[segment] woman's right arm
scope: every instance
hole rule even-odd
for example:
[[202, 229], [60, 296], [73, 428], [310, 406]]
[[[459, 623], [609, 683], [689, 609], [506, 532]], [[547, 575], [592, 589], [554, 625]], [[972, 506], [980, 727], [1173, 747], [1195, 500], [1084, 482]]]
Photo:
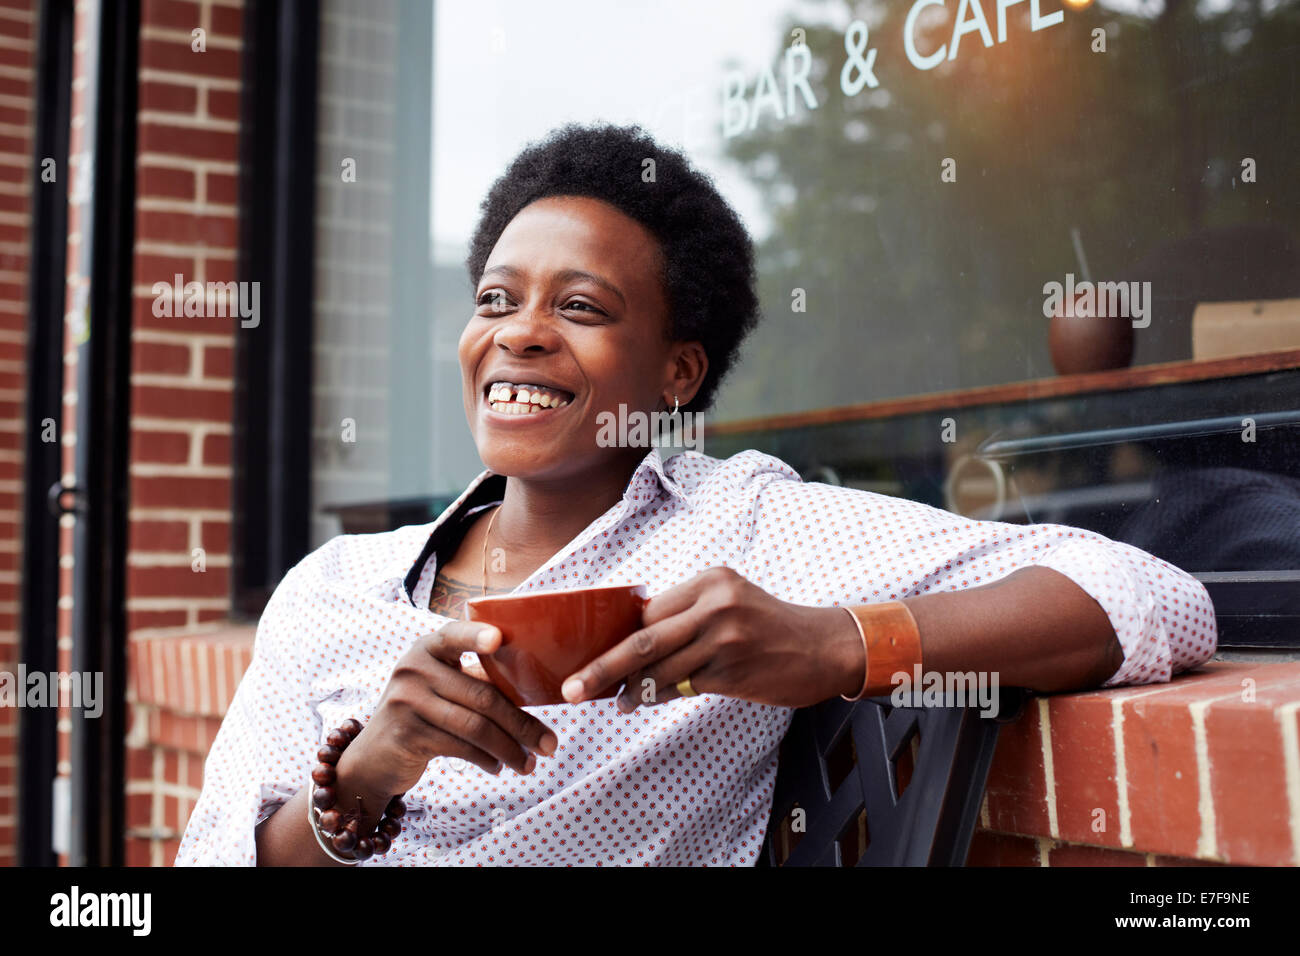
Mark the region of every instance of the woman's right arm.
[[[280, 862], [333, 865], [308, 828], [306, 801], [316, 752], [327, 731], [310, 699], [312, 694], [304, 669], [305, 642], [315, 637], [304, 625], [318, 585], [317, 561], [310, 557], [290, 571], [271, 596], [259, 623], [252, 661], [239, 684], [204, 764], [202, 791], [186, 825], [175, 861], [176, 866], [248, 866]], [[509, 703], [494, 686], [463, 673], [458, 665], [460, 650], [475, 650], [482, 625], [454, 621], [435, 634], [419, 638], [398, 662], [368, 724], [344, 752], [337, 769], [343, 786], [340, 808], [362, 795], [364, 809], [378, 816], [387, 801], [375, 795], [404, 793], [417, 783], [433, 755], [457, 755], [485, 767], [503, 763], [522, 771], [526, 761], [525, 746], [540, 745], [547, 728]], [[500, 634], [493, 628], [485, 648], [499, 647]]]
[[[559, 744], [554, 734], [539, 720], [513, 704], [493, 685], [463, 672], [459, 659], [464, 652], [490, 653], [499, 647], [501, 634], [495, 627], [467, 621], [452, 621], [437, 632], [420, 639], [398, 661], [369, 722], [343, 753], [338, 764], [338, 807], [345, 811], [360, 810], [359, 829], [363, 834], [372, 831], [392, 796], [404, 794], [416, 785], [433, 757], [459, 757], [495, 774], [505, 765], [522, 774], [532, 773], [536, 754], [552, 755]], [[257, 865], [344, 866], [328, 857], [317, 841], [307, 817], [308, 786], [298, 792], [256, 828]]]

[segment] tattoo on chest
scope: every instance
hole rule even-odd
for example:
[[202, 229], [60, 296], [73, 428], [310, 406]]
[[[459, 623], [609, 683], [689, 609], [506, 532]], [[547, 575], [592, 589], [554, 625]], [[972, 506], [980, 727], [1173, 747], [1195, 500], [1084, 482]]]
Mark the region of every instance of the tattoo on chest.
[[[449, 576], [440, 570], [436, 575], [428, 608], [435, 613], [456, 619], [465, 619], [466, 601], [482, 595], [482, 586], [476, 583], [468, 583]], [[510, 588], [488, 587], [488, 595], [509, 594]]]

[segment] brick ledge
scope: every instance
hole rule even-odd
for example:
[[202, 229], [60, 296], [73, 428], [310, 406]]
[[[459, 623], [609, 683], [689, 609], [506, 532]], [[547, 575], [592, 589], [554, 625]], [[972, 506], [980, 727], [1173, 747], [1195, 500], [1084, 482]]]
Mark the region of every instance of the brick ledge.
[[1019, 720], [1002, 728], [980, 818], [983, 830], [1066, 844], [1201, 861], [1262, 865], [1297, 865], [1300, 856], [1300, 662], [1214, 662], [1165, 684], [1041, 697], [1031, 702]]
[[218, 718], [224, 716], [241, 677], [251, 662], [256, 627], [252, 625], [230, 625], [217, 630], [139, 639], [131, 643], [132, 662], [129, 668], [135, 703], [155, 706], [182, 714]]

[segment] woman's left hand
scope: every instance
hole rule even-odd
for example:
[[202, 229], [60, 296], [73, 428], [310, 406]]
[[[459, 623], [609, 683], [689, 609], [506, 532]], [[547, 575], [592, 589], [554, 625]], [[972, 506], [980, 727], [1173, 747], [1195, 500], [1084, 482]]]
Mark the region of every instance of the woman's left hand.
[[776, 706], [804, 707], [840, 694], [855, 695], [861, 687], [865, 670], [864, 648], [856, 625], [841, 607], [808, 607], [787, 603], [770, 595], [729, 568], [714, 567], [648, 600], [643, 612], [643, 627], [565, 681], [563, 692], [567, 701], [578, 702], [605, 687], [626, 681], [617, 703], [628, 714], [641, 704], [661, 703], [681, 696], [676, 685], [688, 676], [695, 692], [718, 694]]

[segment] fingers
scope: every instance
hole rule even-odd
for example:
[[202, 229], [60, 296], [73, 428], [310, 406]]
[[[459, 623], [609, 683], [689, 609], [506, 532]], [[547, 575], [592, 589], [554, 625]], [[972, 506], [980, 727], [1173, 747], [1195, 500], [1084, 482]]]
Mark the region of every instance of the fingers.
[[500, 760], [481, 749], [431, 724], [428, 729], [428, 737], [440, 756], [459, 758], [478, 766], [486, 772], [492, 774], [499, 774], [504, 765]]
[[494, 626], [480, 622], [466, 621], [451, 621], [436, 632], [424, 638], [424, 648], [434, 658], [445, 663], [454, 663], [463, 652], [491, 653], [499, 648], [502, 638], [500, 630]]
[[715, 609], [741, 600], [746, 593], [754, 590], [755, 586], [731, 568], [723, 566], [714, 566], [669, 589], [665, 590], [648, 601], [643, 611], [643, 622], [647, 625], [655, 624], [664, 619], [684, 612], [693, 606], [705, 604]]
[[[588, 698], [665, 658], [698, 639], [712, 612], [719, 606], [736, 600], [753, 586], [729, 567], [713, 567], [649, 599], [643, 610], [643, 628], [569, 678], [561, 689], [566, 700], [576, 703]], [[635, 687], [624, 687], [624, 693], [641, 694], [642, 686], [638, 680]]]
[[687, 610], [696, 603], [705, 583], [699, 574], [656, 595], [648, 600], [643, 610], [643, 625], [653, 625]]
[[[445, 735], [460, 745], [487, 754], [490, 765], [505, 765], [522, 774], [529, 772], [532, 754], [492, 721], [482, 714], [437, 695], [430, 693], [421, 708], [421, 717], [435, 730], [432, 736]], [[450, 755], [447, 750], [438, 749], [440, 755]]]
[[[625, 687], [617, 698], [617, 707], [624, 713], [630, 713], [641, 705], [656, 705], [684, 696], [676, 685], [689, 676], [696, 693], [708, 693], [709, 669], [713, 654], [702, 642], [693, 641], [677, 652], [630, 676]], [[701, 681], [705, 683], [705, 687], [700, 686]]]
[[[490, 682], [480, 665], [462, 666], [461, 655], [491, 653], [499, 647], [503, 636], [498, 628], [481, 622], [453, 621], [422, 639], [421, 650], [429, 656], [410, 660], [407, 679], [415, 677], [408, 701], [429, 730], [430, 743], [456, 741], [457, 754], [495, 774], [503, 763], [521, 773], [531, 773], [537, 754], [549, 756], [559, 748], [556, 735], [537, 718], [515, 706]], [[438, 753], [452, 754], [434, 744]], [[474, 754], [458, 752], [469, 747]]]
[[575, 703], [589, 698], [690, 643], [707, 616], [695, 605], [690, 605], [685, 611], [651, 624], [637, 631], [566, 680], [561, 692], [567, 701]]
[[490, 679], [478, 660], [475, 658], [468, 658], [463, 654], [460, 662], [462, 672], [469, 676], [479, 680], [490, 682]]
[[536, 717], [515, 706], [494, 685], [447, 668], [432, 685], [430, 708], [435, 717], [431, 722], [482, 749], [522, 773], [530, 772], [526, 768], [534, 754], [552, 755], [558, 747], [556, 735]]

